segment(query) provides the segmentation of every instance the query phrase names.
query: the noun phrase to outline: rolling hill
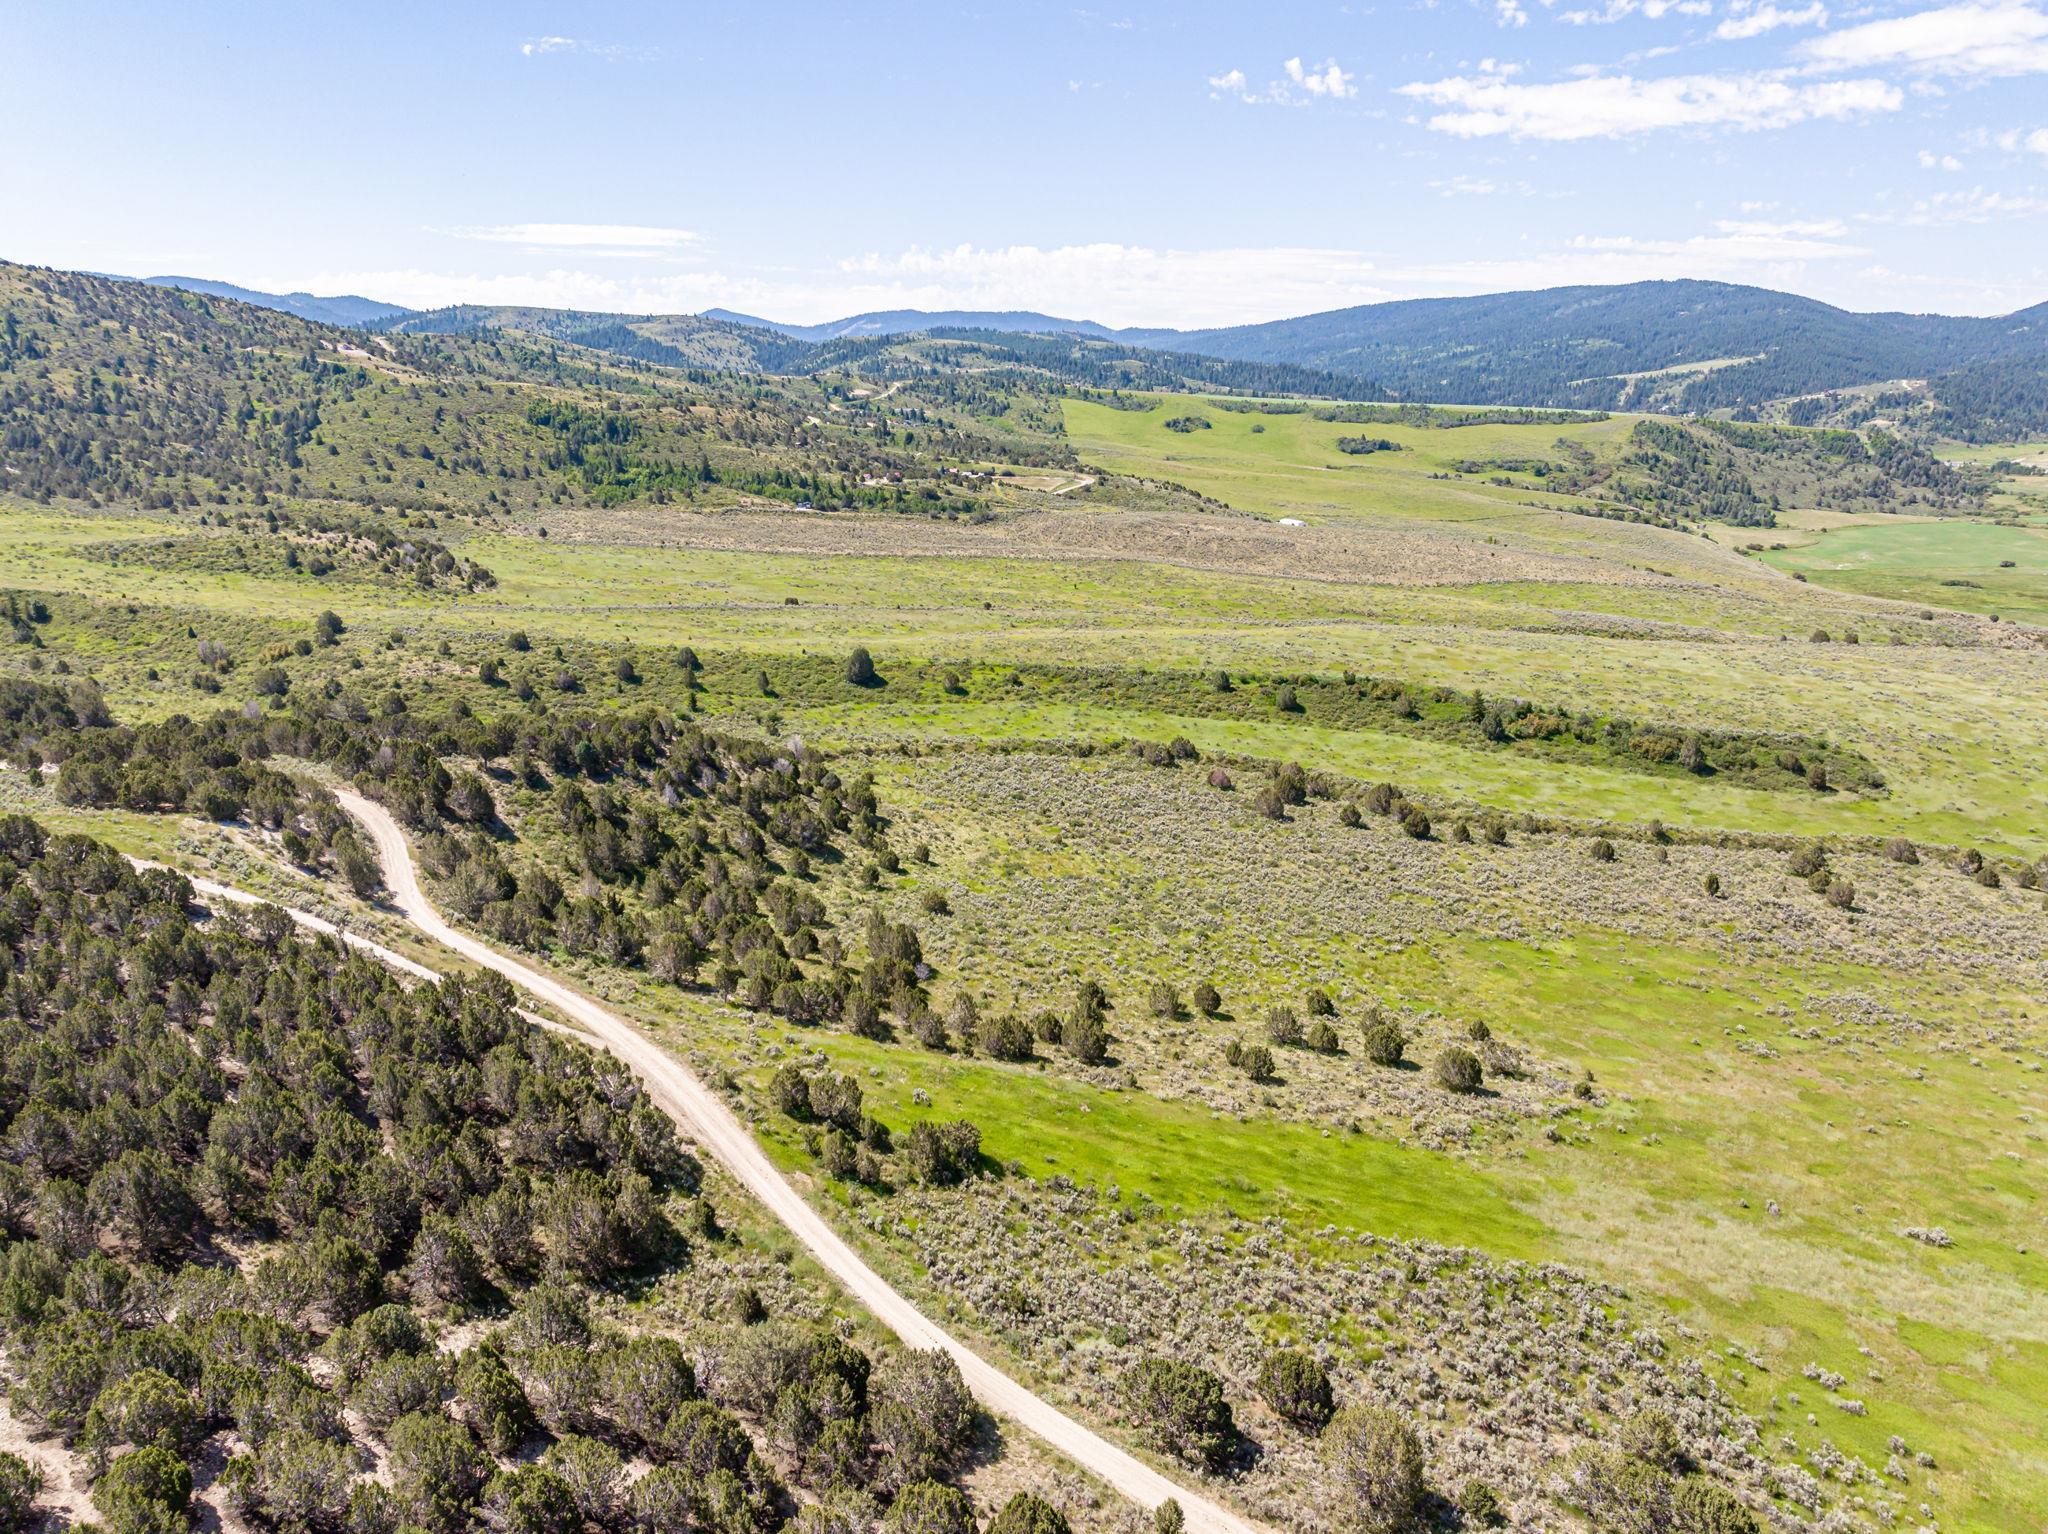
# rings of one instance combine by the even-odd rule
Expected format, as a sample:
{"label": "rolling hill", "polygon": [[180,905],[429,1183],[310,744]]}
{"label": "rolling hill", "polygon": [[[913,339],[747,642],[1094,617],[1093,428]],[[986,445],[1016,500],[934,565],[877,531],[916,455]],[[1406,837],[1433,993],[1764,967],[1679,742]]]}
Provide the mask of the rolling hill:
{"label": "rolling hill", "polygon": [[1998,318],[1856,313],[1794,295],[1722,283],[1683,281],[1572,288],[1368,305],[1263,324],[1183,333],[1172,344],[1214,356],[1282,362],[1377,378],[1402,398],[1457,402],[1673,410],[1691,413],[1753,409],[1768,401],[1896,379],[1926,379],[1990,361],[2011,359],[2041,376],[2048,367],[2048,304]]}
{"label": "rolling hill", "polygon": [[[1417,401],[1748,415],[1780,402],[1894,381],[1915,380],[1917,405],[1901,416],[1926,429],[1970,439],[2048,431],[2048,303],[1999,318],[1852,312],[1797,295],[1714,281],[1662,281],[1378,303],[1246,326],[1188,330],[1105,327],[1033,314],[872,313],[806,328],[747,318],[742,322],[808,340],[957,328],[1029,330],[1086,335],[1128,346],[1311,369],[1375,382],[1388,397]],[[1806,410],[1808,420],[1834,414],[1831,404]]]}

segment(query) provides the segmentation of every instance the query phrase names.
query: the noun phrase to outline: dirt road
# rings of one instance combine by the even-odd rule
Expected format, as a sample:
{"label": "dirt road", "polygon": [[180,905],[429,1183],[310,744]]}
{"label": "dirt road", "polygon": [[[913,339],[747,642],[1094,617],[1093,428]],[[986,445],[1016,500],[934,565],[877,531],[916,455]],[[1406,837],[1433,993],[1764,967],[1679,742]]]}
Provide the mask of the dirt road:
{"label": "dirt road", "polygon": [[[955,1359],[968,1386],[987,1410],[1022,1427],[1138,1505],[1151,1508],[1170,1498],[1180,1502],[1190,1534],[1254,1534],[1256,1526],[1202,1495],[1179,1485],[1028,1390],[934,1323],[863,1260],[780,1174],[732,1111],[675,1058],[632,1024],[562,983],[450,927],[422,894],[404,833],[383,806],[343,790],[337,800],[370,832],[396,909],[420,932],[466,958],[495,971],[581,1025],[601,1045],[635,1070],[656,1102],[697,1144],[720,1161],[856,1299],[912,1348],[942,1348]],[[317,928],[330,926],[313,918],[294,918]]]}

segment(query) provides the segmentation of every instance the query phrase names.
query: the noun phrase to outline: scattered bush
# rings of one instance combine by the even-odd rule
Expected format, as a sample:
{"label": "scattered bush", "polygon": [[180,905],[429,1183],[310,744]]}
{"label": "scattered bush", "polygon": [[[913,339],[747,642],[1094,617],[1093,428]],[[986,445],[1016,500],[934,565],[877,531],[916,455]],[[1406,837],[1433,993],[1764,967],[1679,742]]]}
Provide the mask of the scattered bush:
{"label": "scattered bush", "polygon": [[1266,1024],[1266,1035],[1269,1041],[1276,1045],[1289,1046],[1301,1044],[1303,1037],[1303,1028],[1300,1018],[1290,1009],[1279,1005],[1268,1012]]}
{"label": "scattered bush", "polygon": [[1320,1431],[1327,1423],[1335,1410],[1332,1387],[1326,1370],[1310,1354],[1299,1350],[1278,1350],[1268,1354],[1261,1368],[1258,1384],[1260,1394],[1277,1414],[1299,1425]]}
{"label": "scattered bush", "polygon": [[1424,1464],[1421,1444],[1414,1430],[1397,1412],[1382,1406],[1362,1405],[1347,1408],[1333,1417],[1321,1435],[1324,1458],[1338,1485],[1335,1512],[1342,1526],[1366,1534],[1406,1534],[1420,1512],[1424,1489]]}
{"label": "scattered bush", "polygon": [[1161,1449],[1213,1471],[1226,1463],[1236,1447],[1237,1435],[1233,1413],[1223,1393],[1222,1382],[1215,1374],[1194,1365],[1174,1360],[1147,1357],[1134,1366],[1124,1382],[1124,1395],[1137,1424]]}
{"label": "scattered bush", "polygon": [[1363,1033],[1363,1052],[1366,1058],[1374,1064],[1386,1067],[1397,1067],[1404,1062],[1407,1037],[1398,1024],[1383,1021],[1369,1024]]}
{"label": "scattered bush", "polygon": [[956,1488],[931,1480],[911,1482],[897,1494],[882,1525],[884,1534],[977,1534],[971,1501]]}
{"label": "scattered bush", "polygon": [[1499,1496],[1489,1483],[1475,1478],[1467,1482],[1458,1494],[1457,1505],[1465,1525],[1474,1528],[1490,1529],[1503,1527],[1507,1520],[1507,1514]]}
{"label": "scattered bush", "polygon": [[1685,1466],[1687,1457],[1675,1423],[1668,1413],[1654,1408],[1642,1408],[1621,1421],[1616,1428],[1613,1442],[1624,1452],[1666,1471],[1677,1471]]}
{"label": "scattered bush", "polygon": [[1050,1504],[1027,1491],[1013,1495],[987,1527],[986,1534],[1072,1534],[1070,1526],[1062,1514]]}
{"label": "scattered bush", "polygon": [[1451,1092],[1459,1094],[1477,1093],[1482,1084],[1483,1073],[1479,1060],[1469,1051],[1456,1046],[1446,1049],[1436,1057],[1434,1073],[1438,1085]]}

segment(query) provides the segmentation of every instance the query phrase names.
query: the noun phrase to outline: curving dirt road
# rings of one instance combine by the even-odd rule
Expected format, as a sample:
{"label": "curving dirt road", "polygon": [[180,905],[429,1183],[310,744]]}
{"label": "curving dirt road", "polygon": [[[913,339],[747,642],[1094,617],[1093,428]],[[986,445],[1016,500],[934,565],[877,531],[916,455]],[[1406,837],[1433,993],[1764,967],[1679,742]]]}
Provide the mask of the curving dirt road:
{"label": "curving dirt road", "polygon": [[[862,1259],[780,1174],[731,1110],[674,1057],[630,1023],[575,990],[447,925],[423,894],[403,832],[383,806],[343,790],[336,798],[371,834],[395,908],[418,930],[458,954],[496,972],[572,1019],[641,1077],[654,1101],[749,1190],[848,1291],[910,1347],[943,1349],[955,1359],[968,1386],[986,1409],[1023,1427],[1142,1507],[1151,1508],[1170,1498],[1179,1501],[1191,1534],[1254,1534],[1257,1526],[1160,1473],[1031,1392],[931,1321]],[[346,933],[349,940],[418,974],[421,967]],[[294,912],[301,925],[332,931],[331,924]]]}

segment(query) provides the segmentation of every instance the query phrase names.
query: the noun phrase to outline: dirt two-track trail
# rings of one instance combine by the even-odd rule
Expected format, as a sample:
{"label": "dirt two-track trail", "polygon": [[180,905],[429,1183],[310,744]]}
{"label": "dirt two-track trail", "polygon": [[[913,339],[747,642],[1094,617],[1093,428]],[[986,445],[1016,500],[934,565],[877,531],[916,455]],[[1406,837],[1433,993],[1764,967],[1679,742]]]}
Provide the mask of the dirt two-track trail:
{"label": "dirt two-track trail", "polygon": [[[1170,1498],[1180,1503],[1190,1534],[1256,1534],[1259,1526],[1165,1476],[1030,1391],[933,1322],[854,1251],[776,1169],[739,1119],[692,1072],[633,1024],[559,981],[456,930],[444,921],[422,892],[406,838],[388,810],[358,795],[342,790],[337,800],[370,832],[394,906],[417,930],[449,950],[497,973],[568,1018],[640,1076],[654,1100],[689,1137],[726,1167],[848,1292],[910,1347],[944,1350],[955,1360],[969,1388],[984,1408],[1031,1433],[1141,1507],[1151,1508]],[[301,924],[332,932],[331,925],[294,914]],[[399,959],[372,944],[357,944],[384,958]],[[401,959],[404,968],[422,974],[421,967]]]}

